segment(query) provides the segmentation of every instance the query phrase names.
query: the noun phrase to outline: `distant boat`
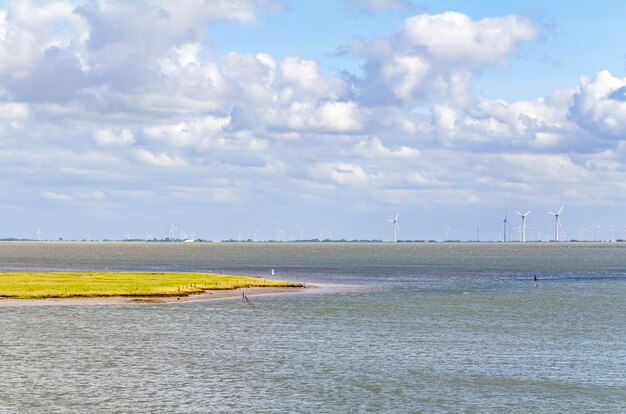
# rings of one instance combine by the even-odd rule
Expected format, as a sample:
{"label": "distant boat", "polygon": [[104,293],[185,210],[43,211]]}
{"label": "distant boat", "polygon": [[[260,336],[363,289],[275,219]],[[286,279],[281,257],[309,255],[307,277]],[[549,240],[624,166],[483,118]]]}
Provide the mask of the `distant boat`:
{"label": "distant boat", "polygon": [[184,242],[187,243],[191,243],[196,241],[193,239],[185,239]]}

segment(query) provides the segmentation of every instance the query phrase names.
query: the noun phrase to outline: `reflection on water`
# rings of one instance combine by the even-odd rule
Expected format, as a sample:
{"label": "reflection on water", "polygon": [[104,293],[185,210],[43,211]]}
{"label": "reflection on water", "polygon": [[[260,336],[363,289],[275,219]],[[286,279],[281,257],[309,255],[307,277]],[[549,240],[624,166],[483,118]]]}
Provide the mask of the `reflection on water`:
{"label": "reflection on water", "polygon": [[[383,289],[328,295],[316,294],[255,298],[253,308],[238,300],[166,305],[0,307],[0,412],[368,412],[463,411],[540,412],[626,412],[626,326],[623,321],[626,298],[624,251],[621,244],[591,245],[442,245],[323,245],[309,246],[282,244],[236,245],[171,245],[0,243],[0,268],[74,269],[107,267],[122,270],[246,270],[254,275],[276,267],[278,277],[374,285]],[[533,271],[541,276],[537,287],[532,280]]]}

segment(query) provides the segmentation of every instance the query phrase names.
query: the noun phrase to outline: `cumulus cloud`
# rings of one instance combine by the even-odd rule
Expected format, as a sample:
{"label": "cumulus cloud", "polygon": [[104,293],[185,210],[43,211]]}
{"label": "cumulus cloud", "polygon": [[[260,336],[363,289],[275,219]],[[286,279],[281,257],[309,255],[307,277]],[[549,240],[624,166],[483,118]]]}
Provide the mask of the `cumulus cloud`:
{"label": "cumulus cloud", "polygon": [[578,90],[573,97],[573,103],[570,110],[572,118],[579,124],[597,135],[610,137],[616,139],[622,139],[626,131],[626,100],[623,95],[626,88],[626,78],[617,78],[608,71],[602,71],[591,79],[582,78]]}
{"label": "cumulus cloud", "polygon": [[455,12],[446,12],[437,15],[422,14],[407,18],[402,28],[394,36],[366,41],[357,37],[348,48],[348,52],[365,58],[364,74],[359,85],[361,94],[371,103],[392,102],[405,102],[434,95],[450,96],[460,102],[467,99],[473,76],[487,66],[507,66],[509,55],[517,50],[520,44],[537,40],[541,29],[529,19],[517,16],[490,18],[474,21],[464,14]]}
{"label": "cumulus cloud", "polygon": [[363,115],[358,105],[353,102],[331,102],[323,103],[301,102],[294,102],[289,107],[274,109],[268,112],[268,126],[279,129],[286,128],[296,130],[304,130],[312,132],[338,132],[343,133],[359,131],[362,127],[363,123]]}

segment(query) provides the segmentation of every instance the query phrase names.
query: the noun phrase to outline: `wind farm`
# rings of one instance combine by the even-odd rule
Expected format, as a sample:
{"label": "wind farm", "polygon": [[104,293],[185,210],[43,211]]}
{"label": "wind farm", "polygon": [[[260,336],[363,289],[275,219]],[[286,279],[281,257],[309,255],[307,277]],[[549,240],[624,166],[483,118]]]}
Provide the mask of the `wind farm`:
{"label": "wind farm", "polygon": [[[165,231],[142,230],[140,227],[127,232],[121,237],[92,237],[92,232],[87,232],[85,236],[77,238],[59,236],[51,238],[43,236],[52,233],[48,230],[37,227],[33,237],[0,235],[0,241],[83,242],[112,242],[187,243],[200,243],[213,242],[242,243],[339,242],[430,242],[509,243],[582,242],[621,242],[626,240],[626,224],[623,225],[625,238],[620,238],[617,230],[619,223],[608,224],[603,238],[600,225],[580,224],[570,229],[569,234],[574,236],[567,239],[567,230],[562,221],[565,205],[556,210],[546,210],[543,215],[532,210],[513,210],[520,218],[520,225],[516,227],[512,224],[508,214],[509,209],[504,209],[502,219],[491,224],[486,220],[472,223],[471,217],[464,215],[465,222],[456,222],[454,232],[447,222],[442,224],[440,235],[434,234],[426,235],[424,228],[429,225],[432,227],[433,221],[422,214],[403,213],[405,226],[401,237],[400,232],[400,212],[396,212],[385,222],[389,223],[388,232],[376,225],[371,226],[372,230],[378,227],[379,231],[369,231],[370,237],[333,237],[331,233],[323,230],[307,229],[300,224],[290,231],[286,228],[262,231],[255,229],[263,227],[257,222],[254,230],[242,231],[232,231],[232,237],[225,237],[197,229],[191,232],[184,230],[188,226],[178,225],[175,221],[171,221]],[[465,232],[465,238],[454,237],[460,232]],[[546,220],[549,216],[553,219],[551,223]]]}

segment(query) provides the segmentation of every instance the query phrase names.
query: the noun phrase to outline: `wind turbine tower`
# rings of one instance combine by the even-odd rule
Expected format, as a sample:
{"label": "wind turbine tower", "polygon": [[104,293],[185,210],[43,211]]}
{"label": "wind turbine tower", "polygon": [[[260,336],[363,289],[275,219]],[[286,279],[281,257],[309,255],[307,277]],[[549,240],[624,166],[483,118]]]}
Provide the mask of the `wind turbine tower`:
{"label": "wind turbine tower", "polygon": [[559,217],[564,207],[562,206],[556,213],[549,211],[548,213],[555,216],[555,241],[557,242],[559,241],[559,237],[560,221]]}
{"label": "wind turbine tower", "polygon": [[505,211],[505,217],[503,221],[501,222],[503,225],[503,242],[507,242],[507,225],[510,226],[509,222],[508,221],[508,211]]}
{"label": "wind turbine tower", "polygon": [[531,212],[531,210],[530,210],[523,214],[518,211],[516,211],[517,214],[521,216],[522,221],[521,230],[521,240],[522,242],[526,242],[526,218]]}
{"label": "wind turbine tower", "polygon": [[387,220],[392,223],[393,229],[393,237],[392,241],[395,242],[397,242],[397,236],[399,227],[398,222],[399,214],[398,212],[394,219],[392,219]]}

